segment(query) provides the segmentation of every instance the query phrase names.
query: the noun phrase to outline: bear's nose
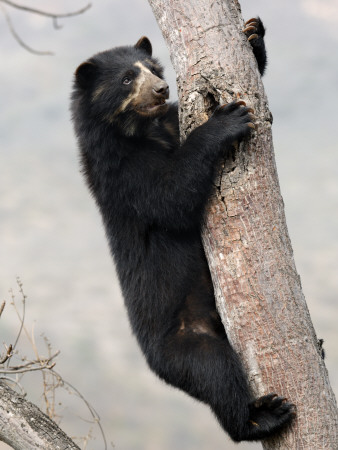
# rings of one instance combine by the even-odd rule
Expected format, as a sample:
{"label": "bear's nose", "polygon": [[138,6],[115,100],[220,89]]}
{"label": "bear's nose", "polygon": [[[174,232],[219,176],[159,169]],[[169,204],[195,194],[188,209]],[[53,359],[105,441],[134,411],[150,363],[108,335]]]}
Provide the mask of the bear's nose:
{"label": "bear's nose", "polygon": [[168,98],[169,96],[169,87],[166,82],[163,82],[153,87],[153,91],[156,96],[161,97]]}

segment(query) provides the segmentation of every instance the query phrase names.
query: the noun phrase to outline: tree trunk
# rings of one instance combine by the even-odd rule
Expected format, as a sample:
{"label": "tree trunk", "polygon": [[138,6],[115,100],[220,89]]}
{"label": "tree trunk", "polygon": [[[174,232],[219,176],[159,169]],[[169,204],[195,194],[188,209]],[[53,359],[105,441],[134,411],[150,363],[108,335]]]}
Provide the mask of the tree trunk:
{"label": "tree trunk", "polygon": [[300,279],[296,270],[285,220],[283,202],[280,191],[273,152],[271,130],[272,117],[268,109],[267,100],[252,51],[242,31],[244,27],[238,0],[149,0],[170,50],[172,62],[177,75],[180,110],[181,134],[183,138],[195,127],[205,121],[214,106],[239,97],[255,110],[257,129],[248,141],[241,144],[234,152],[232,160],[225,163],[209,206],[209,212],[203,238],[216,293],[218,308],[230,341],[241,356],[254,392],[257,396],[272,392],[285,396],[297,406],[297,420],[289,432],[263,443],[265,449],[338,449],[337,426],[338,422],[336,401],[333,394],[302,291]]}
{"label": "tree trunk", "polygon": [[68,438],[62,430],[47,416],[43,413],[34,405],[21,397],[4,383],[0,382],[0,441],[3,441],[16,450],[34,450],[38,449],[49,450],[80,450],[80,448]]}

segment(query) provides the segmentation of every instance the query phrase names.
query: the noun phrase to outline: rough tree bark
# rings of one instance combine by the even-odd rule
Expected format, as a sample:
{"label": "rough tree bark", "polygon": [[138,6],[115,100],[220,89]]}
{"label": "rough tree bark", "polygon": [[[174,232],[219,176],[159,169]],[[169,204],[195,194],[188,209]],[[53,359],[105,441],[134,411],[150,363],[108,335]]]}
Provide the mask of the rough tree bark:
{"label": "rough tree bark", "polygon": [[15,450],[34,450],[38,449],[49,450],[81,450],[48,416],[43,413],[34,405],[24,399],[2,382],[0,382],[0,441],[5,442]]}
{"label": "rough tree bark", "polygon": [[280,191],[273,152],[271,130],[272,117],[268,109],[267,100],[251,49],[242,31],[244,26],[238,0],[149,0],[170,51],[172,62],[177,75],[182,138],[207,119],[213,106],[228,102],[237,97],[243,99],[254,108],[257,119],[257,129],[249,140],[234,151],[233,159],[225,163],[210,204],[204,236],[205,248],[212,274],[220,314],[230,340],[241,356],[247,371],[253,391],[258,395],[274,392],[285,396],[297,405],[297,421],[288,433],[263,443],[265,449],[338,449],[337,426],[338,422],[336,401],[328,380],[328,375],[321,356],[296,269],[285,220],[283,202]]}

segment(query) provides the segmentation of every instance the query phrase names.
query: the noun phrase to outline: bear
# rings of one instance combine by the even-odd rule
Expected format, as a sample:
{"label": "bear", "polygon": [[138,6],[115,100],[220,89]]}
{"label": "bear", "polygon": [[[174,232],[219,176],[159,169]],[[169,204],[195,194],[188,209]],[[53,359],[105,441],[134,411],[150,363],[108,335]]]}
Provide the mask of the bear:
{"label": "bear", "polygon": [[[213,187],[214,177],[221,160],[231,154],[233,142],[248,138],[254,127],[254,112],[240,99],[225,105],[218,105],[205,123],[193,130],[184,142],[180,143],[177,103],[168,104],[169,88],[163,76],[163,68],[157,59],[152,56],[152,46],[148,38],[143,37],[133,46],[122,46],[98,53],[80,65],[75,72],[71,103],[72,118],[79,148],[81,165],[87,184],[98,206],[116,268],[132,330],[150,368],[165,382],[182,390],[194,398],[209,405],[221,425],[234,441],[263,439],[280,431],[291,422],[295,414],[295,406],[273,392],[258,398],[253,397],[239,357],[230,344],[216,309],[212,281],[201,239],[205,208]],[[244,31],[252,46],[261,75],[266,68],[266,58],[263,23],[257,18],[247,22]]]}

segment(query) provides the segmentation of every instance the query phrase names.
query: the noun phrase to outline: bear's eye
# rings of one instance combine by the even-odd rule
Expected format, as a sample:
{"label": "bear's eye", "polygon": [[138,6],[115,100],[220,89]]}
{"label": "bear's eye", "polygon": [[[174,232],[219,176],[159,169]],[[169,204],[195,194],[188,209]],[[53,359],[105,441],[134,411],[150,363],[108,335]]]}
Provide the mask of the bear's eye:
{"label": "bear's eye", "polygon": [[154,75],[158,76],[157,70],[153,67],[152,66],[151,71]]}
{"label": "bear's eye", "polygon": [[122,81],[123,84],[125,85],[129,85],[132,81],[132,79],[130,77],[126,76],[125,76]]}

